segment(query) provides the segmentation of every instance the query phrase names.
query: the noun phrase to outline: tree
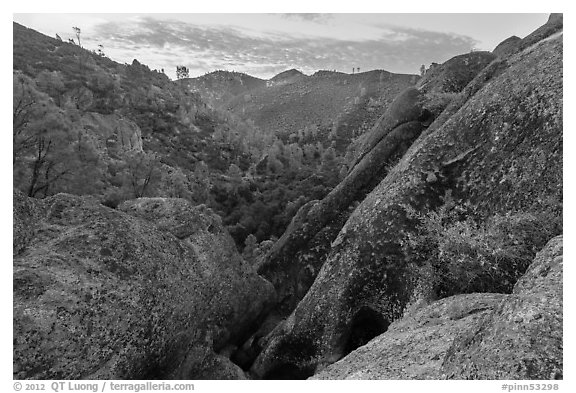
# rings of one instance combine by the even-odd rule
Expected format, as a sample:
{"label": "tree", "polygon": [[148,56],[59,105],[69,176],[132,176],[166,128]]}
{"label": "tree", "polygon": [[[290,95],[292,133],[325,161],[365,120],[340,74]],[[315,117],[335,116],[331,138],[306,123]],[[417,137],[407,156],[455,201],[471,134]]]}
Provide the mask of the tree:
{"label": "tree", "polygon": [[42,111],[42,104],[39,102],[41,99],[35,90],[30,86],[33,82],[27,77],[21,74],[13,74],[13,165],[26,149],[30,147],[34,138],[34,133],[29,131],[30,122],[34,120],[35,117],[39,117],[38,112]]}
{"label": "tree", "polygon": [[426,68],[424,64],[422,64],[420,68],[420,72],[421,76],[424,76],[426,72]]}
{"label": "tree", "polygon": [[155,153],[150,153],[134,150],[126,151],[124,158],[126,165],[124,175],[124,186],[130,189],[135,199],[144,196],[160,181],[159,160]]}
{"label": "tree", "polygon": [[48,94],[55,102],[57,106],[62,106],[62,97],[66,89],[63,78],[61,73],[57,71],[52,71],[44,70],[38,74],[36,78],[36,86],[43,92]]}
{"label": "tree", "polygon": [[77,38],[78,46],[82,47],[81,46],[81,42],[80,39],[81,29],[77,27],[72,27],[73,30]]}
{"label": "tree", "polygon": [[103,57],[105,57],[104,48],[104,46],[100,44],[98,46],[97,52],[98,56]]}
{"label": "tree", "polygon": [[13,115],[13,156],[14,186],[24,190],[28,196],[33,197],[40,195],[46,196],[50,194],[51,188],[58,182],[71,175],[77,166],[73,151],[73,134],[69,123],[60,109],[56,107],[47,95],[38,91],[33,81],[29,78],[21,74],[14,74]]}
{"label": "tree", "polygon": [[200,161],[195,164],[194,172],[189,175],[190,188],[191,186],[193,202],[198,203],[204,203],[208,202],[209,197],[212,186],[210,178],[210,171],[208,166],[204,161]]}
{"label": "tree", "polygon": [[189,178],[183,169],[178,167],[174,168],[164,165],[165,168],[162,172],[162,181],[161,192],[163,196],[178,198],[183,198],[194,202]]}
{"label": "tree", "polygon": [[243,180],[242,177],[242,172],[241,170],[236,164],[232,163],[229,167],[227,173],[228,178],[230,182],[230,186],[231,188],[232,194],[237,194],[238,190],[238,189],[241,185]]}
{"label": "tree", "polygon": [[257,239],[253,234],[249,234],[246,238],[244,243],[245,245],[242,255],[245,260],[250,263],[253,264],[256,252],[257,246],[258,246]]}
{"label": "tree", "polygon": [[66,130],[61,128],[59,129],[51,128],[56,125],[62,127],[57,117],[53,117],[45,122],[47,127],[40,130],[35,136],[33,146],[35,154],[30,162],[31,174],[27,192],[28,197],[36,197],[41,191],[44,197],[50,194],[50,189],[53,184],[59,180],[72,173],[72,168],[67,165],[70,161],[62,159],[62,149],[65,145]]}
{"label": "tree", "polygon": [[176,67],[176,71],[177,79],[180,79],[189,78],[189,69],[185,66],[181,65],[183,66],[178,66]]}

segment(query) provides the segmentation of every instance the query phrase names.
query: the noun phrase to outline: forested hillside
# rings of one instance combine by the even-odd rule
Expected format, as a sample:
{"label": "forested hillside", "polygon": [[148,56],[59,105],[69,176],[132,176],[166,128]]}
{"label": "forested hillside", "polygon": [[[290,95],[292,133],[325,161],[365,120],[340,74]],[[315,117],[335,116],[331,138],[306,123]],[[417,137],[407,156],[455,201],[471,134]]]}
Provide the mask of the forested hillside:
{"label": "forested hillside", "polygon": [[[51,38],[14,23],[14,186],[30,196],[41,198],[61,192],[94,196],[109,206],[116,206],[125,200],[143,196],[183,197],[195,203],[205,203],[221,215],[239,248],[243,248],[247,237],[251,234],[250,245],[280,236],[297,210],[308,201],[322,198],[340,179],[347,169],[346,147],[378,116],[397,91],[415,80],[408,75],[386,85],[392,74],[376,72],[357,77],[353,85],[346,76],[335,82],[330,75],[310,77],[304,88],[314,88],[313,99],[319,103],[313,110],[326,118],[333,116],[338,127],[327,127],[315,117],[301,119],[292,132],[286,123],[281,130],[267,127],[267,123],[257,124],[251,117],[280,123],[302,108],[291,105],[299,96],[300,85],[282,84],[267,88],[264,80],[237,73],[215,72],[199,79],[202,87],[192,89],[186,80],[173,82],[162,72],[150,69],[135,59],[131,64],[119,64],[106,57],[104,51],[88,51],[74,43]],[[259,116],[244,116],[226,110],[220,103],[243,99],[245,91],[254,90],[289,111],[273,115],[263,109]],[[386,89],[388,99],[376,101],[373,95]],[[370,88],[370,77],[379,79],[376,90]],[[335,103],[347,108],[340,115]],[[338,101],[333,96],[335,91],[341,92]],[[332,107],[324,113],[326,102]]]}

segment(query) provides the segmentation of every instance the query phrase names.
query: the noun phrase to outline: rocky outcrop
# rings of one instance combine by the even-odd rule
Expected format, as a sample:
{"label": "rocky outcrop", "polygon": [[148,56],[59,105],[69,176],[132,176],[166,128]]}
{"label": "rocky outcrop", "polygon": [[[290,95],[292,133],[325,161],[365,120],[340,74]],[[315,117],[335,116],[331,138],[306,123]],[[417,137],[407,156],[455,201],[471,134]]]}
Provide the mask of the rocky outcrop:
{"label": "rocky outcrop", "polygon": [[437,67],[418,83],[417,88],[410,88],[398,95],[364,140],[357,150],[356,158],[344,180],[321,201],[314,201],[302,207],[284,234],[261,262],[258,271],[275,285],[281,303],[277,310],[284,314],[293,310],[297,303],[306,293],[319,271],[326,258],[337,235],[355,207],[387,174],[387,169],[397,162],[423,130],[431,124],[434,119],[454,98],[495,56],[487,52],[475,52],[469,54],[458,56]]}
{"label": "rocky outcrop", "polygon": [[391,324],[387,331],[312,377],[313,379],[440,379],[442,364],[447,352],[460,331],[472,327],[477,327],[481,321],[508,296],[501,294],[466,294],[443,299],[407,315]]}
{"label": "rocky outcrop", "polygon": [[540,27],[530,34],[522,39],[515,36],[510,37],[502,42],[493,50],[493,54],[501,58],[506,58],[518,52],[526,49],[544,39],[547,39],[562,32],[563,28],[563,14],[559,13],[552,13],[549,17],[547,23]]}
{"label": "rocky outcrop", "polygon": [[562,236],[558,236],[550,241],[546,247],[539,253],[524,276],[516,283],[513,293],[476,326],[470,326],[462,332],[454,342],[448,352],[442,368],[443,377],[451,379],[512,379],[528,380],[563,379],[563,247]]}
{"label": "rocky outcrop", "polygon": [[[221,368],[227,348],[245,340],[259,316],[268,306],[273,295],[272,285],[260,277],[240,258],[230,237],[223,228],[217,216],[203,207],[192,207],[182,199],[143,199],[124,204],[123,208],[130,214],[105,207],[92,198],[60,194],[50,197],[37,206],[21,194],[15,194],[15,205],[37,210],[31,213],[19,208],[15,209],[14,228],[26,227],[32,214],[37,218],[36,229],[19,238],[22,231],[15,230],[15,245],[19,244],[20,252],[14,256],[14,379],[95,379],[210,378],[225,372]],[[239,371],[230,365],[228,374]]]}
{"label": "rocky outcrop", "polygon": [[247,376],[242,369],[231,361],[228,357],[215,353],[213,349],[207,346],[203,346],[199,345],[191,349],[187,354],[182,366],[174,373],[169,375],[170,379],[197,380],[246,380]]}
{"label": "rocky outcrop", "polygon": [[282,72],[276,75],[266,82],[267,87],[276,86],[291,83],[306,77],[307,76],[298,70],[294,69],[290,69]]}
{"label": "rocky outcrop", "polygon": [[101,151],[106,151],[110,156],[115,157],[124,151],[131,150],[142,151],[142,137],[140,128],[133,122],[123,118],[115,114],[106,115],[88,112],[84,114],[80,120],[80,126],[87,131],[87,135],[91,135],[97,138],[95,142]]}
{"label": "rocky outcrop", "polygon": [[362,143],[346,178],[320,202],[315,201],[301,208],[281,238],[274,246],[260,265],[259,272],[273,283],[284,302],[280,307],[285,310],[292,310],[296,304],[303,296],[316,276],[330,249],[331,244],[354,208],[354,203],[362,200],[386,175],[386,169],[399,159],[420,134],[449,103],[495,56],[488,52],[475,52],[456,57],[437,67],[418,83],[417,88],[410,88],[398,95]]}
{"label": "rocky outcrop", "polygon": [[495,49],[491,52],[495,55],[499,57],[506,57],[515,51],[519,45],[522,40],[520,37],[515,36],[511,36],[497,45]]}
{"label": "rocky outcrop", "polygon": [[[458,93],[464,89],[468,83],[474,79],[478,73],[497,57],[490,52],[478,51],[469,53],[453,57],[444,63],[428,70],[423,78],[417,83],[417,88],[428,95],[437,94],[441,94]],[[435,97],[428,97],[429,100]]]}
{"label": "rocky outcrop", "polygon": [[[421,94],[414,88],[407,90],[397,98],[372,131],[374,137],[366,143],[373,146],[371,149],[367,148],[345,179],[339,184],[321,201],[311,201],[300,209],[283,235],[274,245],[259,266],[258,272],[273,283],[283,304],[279,305],[283,309],[290,311],[299,299],[297,294],[303,294],[309,288],[299,291],[294,287],[295,278],[301,275],[300,271],[308,269],[305,257],[295,264],[295,255],[309,249],[309,242],[348,209],[352,202],[366,194],[366,189],[392,157],[398,156],[398,151],[405,151],[413,140],[417,138],[425,126],[426,112],[421,103]],[[342,219],[325,244],[328,246],[344,222]],[[318,272],[320,265],[312,266],[314,272],[312,280]],[[323,256],[315,255],[315,259],[321,261]]]}
{"label": "rocky outcrop", "polygon": [[[387,329],[415,299],[419,278],[405,258],[402,247],[403,238],[417,230],[415,221],[408,216],[407,207],[416,211],[437,210],[446,194],[474,206],[477,219],[486,219],[494,215],[538,209],[545,200],[562,201],[562,35],[545,39],[508,58],[492,63],[476,76],[409,149],[402,159],[354,211],[338,235],[313,285],[291,315],[265,339],[264,349],[252,367],[252,372],[257,376],[267,377],[288,372],[299,377],[311,375],[319,364],[333,363]],[[360,163],[379,149],[378,144]]]}
{"label": "rocky outcrop", "polygon": [[472,294],[449,297],[407,314],[392,324],[387,331],[316,375],[312,379],[556,379],[562,379],[562,236],[551,240],[537,256],[525,275],[517,282],[513,294]]}
{"label": "rocky outcrop", "polygon": [[16,188],[13,193],[13,254],[14,256],[18,254],[24,249],[32,239],[37,231],[39,218],[39,206],[43,203],[39,200],[31,198],[26,198],[24,194]]}
{"label": "rocky outcrop", "polygon": [[563,14],[559,13],[552,13],[549,17],[547,23],[540,27],[530,34],[522,39],[516,51],[524,50],[541,41],[556,36],[563,31]]}

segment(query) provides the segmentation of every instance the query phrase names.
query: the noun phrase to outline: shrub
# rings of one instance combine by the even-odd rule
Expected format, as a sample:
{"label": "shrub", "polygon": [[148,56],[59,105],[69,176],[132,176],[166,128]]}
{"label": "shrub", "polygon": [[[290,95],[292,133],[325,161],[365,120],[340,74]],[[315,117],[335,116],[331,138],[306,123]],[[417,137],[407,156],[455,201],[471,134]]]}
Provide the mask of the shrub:
{"label": "shrub", "polygon": [[510,293],[517,279],[524,273],[536,254],[549,239],[562,231],[561,215],[554,214],[546,210],[510,213],[501,215],[495,215],[482,222],[475,218],[475,209],[469,204],[456,202],[448,195],[441,207],[434,211],[419,213],[410,208],[406,209],[409,217],[417,220],[417,231],[406,236],[403,242],[403,252],[408,261],[414,267],[421,290],[427,292],[427,296],[441,298],[461,293],[484,292]]}
{"label": "shrub", "polygon": [[432,114],[432,118],[437,118],[442,112],[459,94],[452,92],[428,92],[426,96],[426,102],[425,106]]}

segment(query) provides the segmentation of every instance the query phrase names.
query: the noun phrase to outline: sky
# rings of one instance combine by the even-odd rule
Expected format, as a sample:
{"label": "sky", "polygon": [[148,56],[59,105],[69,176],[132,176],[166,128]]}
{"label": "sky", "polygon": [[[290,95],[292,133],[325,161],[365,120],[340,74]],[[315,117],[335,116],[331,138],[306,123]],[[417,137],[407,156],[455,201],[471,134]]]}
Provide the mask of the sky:
{"label": "sky", "polygon": [[296,68],[307,74],[323,69],[352,73],[353,67],[364,71],[379,69],[400,73],[418,73],[422,64],[441,63],[456,55],[476,50],[491,50],[501,41],[513,35],[524,37],[547,21],[547,14],[406,14],[362,13],[335,14],[321,13],[229,14],[87,14],[14,14],[14,21],[53,37],[57,34],[64,39],[75,38],[72,26],[81,28],[81,45],[92,50],[102,45],[107,56],[121,63],[129,63],[136,59],[154,69],[163,69],[173,79],[177,65],[186,65],[190,70],[190,76],[194,77],[219,69],[241,72],[267,79],[287,69]]}

